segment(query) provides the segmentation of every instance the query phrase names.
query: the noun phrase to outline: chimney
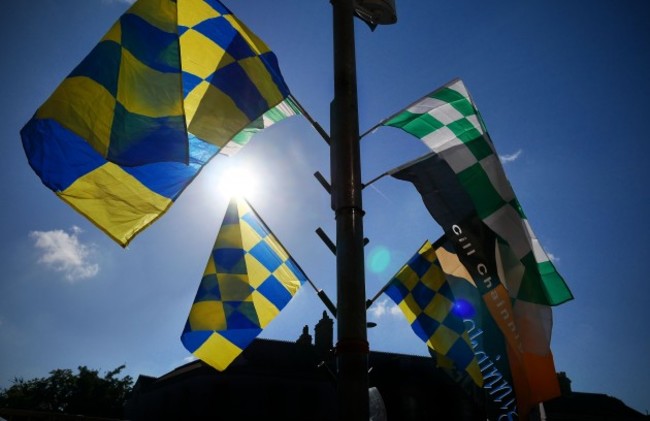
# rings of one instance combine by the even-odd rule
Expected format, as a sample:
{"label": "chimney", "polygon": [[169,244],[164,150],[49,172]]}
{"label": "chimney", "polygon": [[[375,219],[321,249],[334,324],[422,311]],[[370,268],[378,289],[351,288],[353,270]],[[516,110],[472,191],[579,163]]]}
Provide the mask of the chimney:
{"label": "chimney", "polygon": [[326,311],[323,311],[323,316],[320,320],[315,327],[315,346],[317,353],[323,356],[327,355],[332,350],[333,346],[333,320],[327,316]]}
{"label": "chimney", "polygon": [[563,396],[567,396],[571,395],[572,392],[571,387],[571,381],[568,377],[565,372],[558,372],[557,375],[560,387],[561,395]]}
{"label": "chimney", "polygon": [[308,332],[308,327],[306,324],[303,328],[303,329],[302,333],[296,342],[298,345],[307,346],[311,346],[312,342],[312,337]]}

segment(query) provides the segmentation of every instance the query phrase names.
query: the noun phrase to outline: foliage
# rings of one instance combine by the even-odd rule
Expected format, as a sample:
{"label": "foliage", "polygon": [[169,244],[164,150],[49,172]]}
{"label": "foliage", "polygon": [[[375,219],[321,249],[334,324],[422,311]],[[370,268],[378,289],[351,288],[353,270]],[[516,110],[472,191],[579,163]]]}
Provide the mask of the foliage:
{"label": "foliage", "polygon": [[103,417],[121,417],[123,412],[123,405],[132,387],[133,379],[129,376],[117,377],[126,366],[122,365],[108,372],[101,378],[97,370],[92,370],[84,366],[78,366],[78,374],[74,374],[71,369],[56,369],[50,372],[50,376],[46,378],[38,378],[27,380],[20,378],[15,378],[11,387],[0,391],[0,408],[24,409]]}

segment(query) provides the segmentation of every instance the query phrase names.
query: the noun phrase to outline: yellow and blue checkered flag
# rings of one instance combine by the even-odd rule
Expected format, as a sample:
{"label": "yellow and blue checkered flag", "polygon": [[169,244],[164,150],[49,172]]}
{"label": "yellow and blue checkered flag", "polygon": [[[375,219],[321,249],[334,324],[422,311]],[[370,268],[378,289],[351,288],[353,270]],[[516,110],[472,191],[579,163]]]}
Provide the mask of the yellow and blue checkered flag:
{"label": "yellow and blue checkered flag", "polygon": [[207,264],[184,330],[181,336],[182,344],[195,356],[218,370],[225,370],[234,359],[248,346],[288,303],[307,279],[303,272],[261,219],[244,199],[234,197],[230,203]]}
{"label": "yellow and blue checkered flag", "polygon": [[217,154],[231,155],[247,143],[253,134],[284,118],[300,113],[280,72],[277,59],[265,44],[217,0],[138,0],[119,19],[102,39],[41,106],[21,131],[23,145],[30,164],[45,185],[124,247],[134,236],[162,216],[208,161]]}
{"label": "yellow and blue checkered flag", "polygon": [[426,241],[416,254],[406,263],[388,283],[384,291],[398,306],[403,312],[415,333],[434,351],[452,361],[458,371],[465,371],[480,388],[483,384],[483,377],[464,323],[461,317],[454,312],[456,301],[449,283],[437,257],[436,250],[429,241]]}

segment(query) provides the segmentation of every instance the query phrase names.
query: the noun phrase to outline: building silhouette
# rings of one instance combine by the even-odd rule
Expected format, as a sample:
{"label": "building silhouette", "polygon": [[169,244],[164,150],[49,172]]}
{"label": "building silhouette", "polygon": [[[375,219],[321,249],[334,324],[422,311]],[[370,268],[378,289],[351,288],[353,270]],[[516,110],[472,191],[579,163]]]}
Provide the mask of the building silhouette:
{"label": "building silhouette", "polygon": [[551,400],[544,403],[544,409],[547,421],[623,421],[650,420],[650,416],[642,414],[630,408],[618,399],[605,394],[577,392],[572,391],[571,382],[565,372],[559,372],[558,377],[562,394],[560,397]]}
{"label": "building silhouette", "polygon": [[[295,342],[257,339],[224,371],[220,372],[198,360],[179,367],[157,378],[143,375],[139,376],[125,408],[125,417],[130,420],[177,420],[228,419],[246,420],[269,419],[316,421],[337,420],[335,359],[333,341],[333,320],[324,312],[322,318],[315,327],[315,336],[313,342],[307,325]],[[441,369],[431,357],[417,356],[371,351],[368,356],[371,416],[373,421],[394,420],[398,421],[419,420],[484,421],[486,417],[480,403],[480,396],[471,397]],[[548,421],[619,421],[650,420],[650,418],[626,406],[619,400],[606,395],[572,392],[566,373],[558,373],[563,395],[546,403],[540,413],[534,414],[535,418]]]}

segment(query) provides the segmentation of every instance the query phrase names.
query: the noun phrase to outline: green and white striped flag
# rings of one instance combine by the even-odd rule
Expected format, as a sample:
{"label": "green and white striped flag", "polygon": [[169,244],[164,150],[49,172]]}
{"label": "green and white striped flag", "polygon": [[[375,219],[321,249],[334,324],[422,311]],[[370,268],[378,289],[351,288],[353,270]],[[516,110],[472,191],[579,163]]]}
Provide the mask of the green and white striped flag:
{"label": "green and white striped flag", "polygon": [[[573,298],[570,291],[545,252],[533,231],[513,191],[479,113],[462,81],[456,79],[417,101],[406,109],[388,118],[377,125],[397,127],[419,138],[452,169],[465,194],[469,196],[479,218],[505,243],[516,259],[503,259],[511,262],[500,270],[508,272],[501,277],[513,298],[542,305],[558,305]],[[408,164],[387,173],[392,174],[404,168]]]}
{"label": "green and white striped flag", "polygon": [[230,142],[223,147],[220,152],[223,155],[232,156],[248,143],[255,134],[284,119],[295,115],[302,114],[300,109],[291,96],[287,96],[284,100],[274,107],[270,109],[251,123],[232,138]]}

